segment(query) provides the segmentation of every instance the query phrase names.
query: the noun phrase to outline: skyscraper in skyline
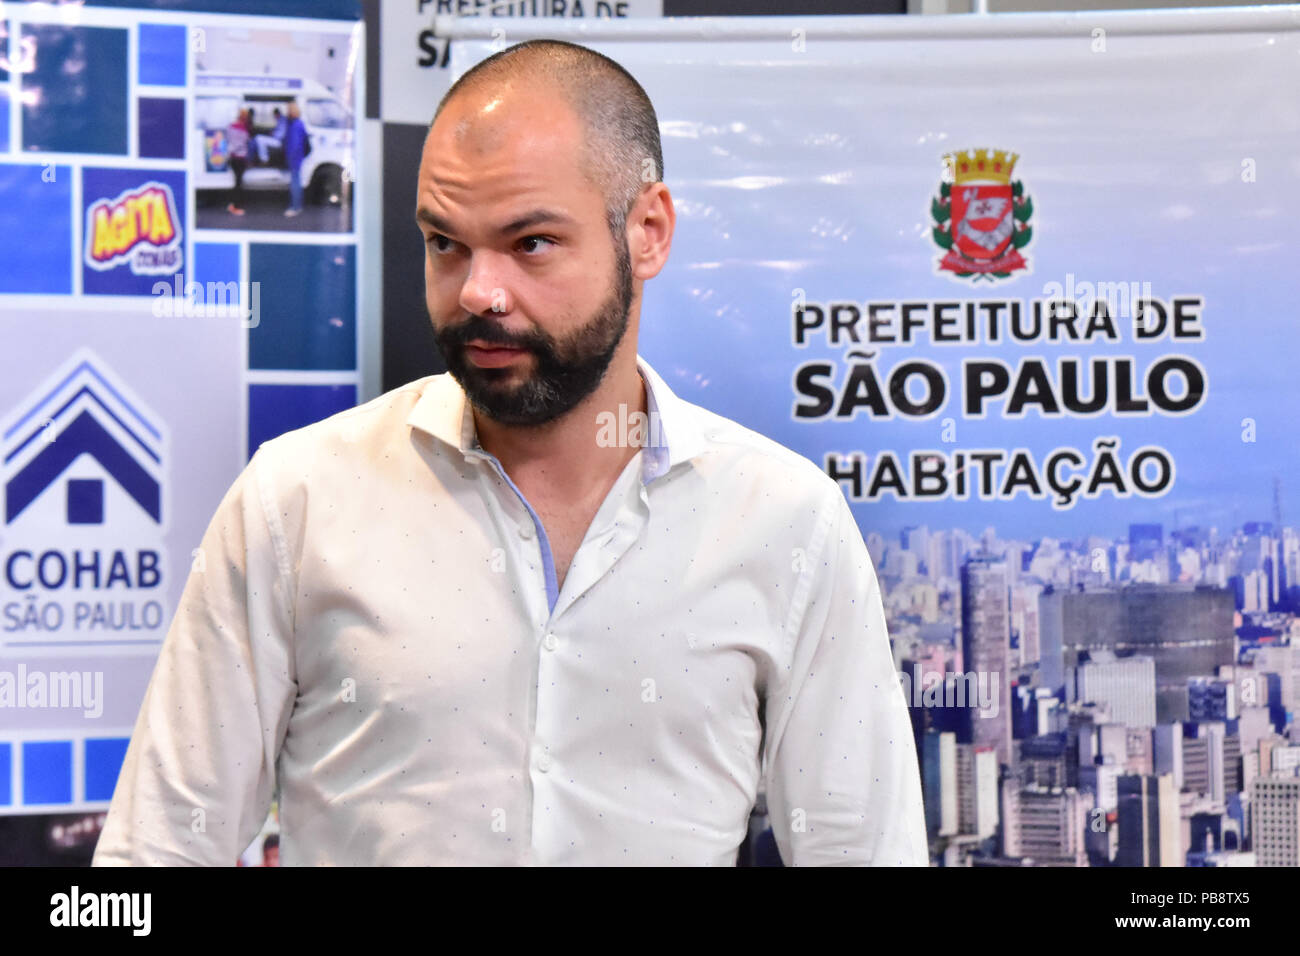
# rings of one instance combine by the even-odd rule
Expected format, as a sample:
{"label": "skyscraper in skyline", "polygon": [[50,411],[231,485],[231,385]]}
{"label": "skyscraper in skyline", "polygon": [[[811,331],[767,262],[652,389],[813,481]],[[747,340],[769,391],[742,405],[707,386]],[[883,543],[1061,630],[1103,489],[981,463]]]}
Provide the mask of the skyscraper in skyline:
{"label": "skyscraper in skyline", "polygon": [[1189,719],[1187,684],[1191,677],[1215,675],[1217,667],[1233,663],[1235,607],[1230,589],[1186,584],[1141,584],[1070,590],[1048,588],[1040,598],[1041,684],[1054,689],[1063,689],[1068,670],[1078,666],[1082,652],[1107,648],[1121,658],[1137,652],[1150,656],[1155,663],[1157,723]]}
{"label": "skyscraper in skyline", "polygon": [[1153,728],[1156,722],[1155,667],[1152,657],[1145,655],[1134,655],[1119,659],[1109,649],[1100,649],[1084,653],[1085,658],[1073,671],[1074,679],[1067,689],[1071,691],[1069,702],[1097,703],[1105,705],[1112,721],[1134,728]]}
{"label": "skyscraper in skyline", "polygon": [[1252,843],[1256,857],[1256,865],[1263,867],[1300,867],[1300,776],[1285,777],[1278,775],[1256,778],[1251,793]]}
{"label": "skyscraper in skyline", "polygon": [[1164,867],[1182,866],[1181,826],[1178,797],[1172,775],[1125,774],[1117,779],[1119,837],[1116,863],[1121,866]]}
{"label": "skyscraper in skyline", "polygon": [[978,747],[993,747],[1000,765],[1012,762],[1010,689],[1010,615],[1008,581],[1005,560],[986,555],[974,555],[963,564],[961,574],[963,660],[968,671],[996,679],[996,705],[989,714],[974,707],[967,708],[966,717],[970,727],[969,742]]}

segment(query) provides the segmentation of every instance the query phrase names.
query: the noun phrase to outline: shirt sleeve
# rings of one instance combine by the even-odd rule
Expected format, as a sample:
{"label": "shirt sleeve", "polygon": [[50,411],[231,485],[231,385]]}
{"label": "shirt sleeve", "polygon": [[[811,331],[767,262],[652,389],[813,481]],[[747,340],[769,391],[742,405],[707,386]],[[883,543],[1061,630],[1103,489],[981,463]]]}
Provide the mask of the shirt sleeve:
{"label": "shirt sleeve", "polygon": [[275,786],[276,761],[296,695],[292,649],[291,597],[283,537],[271,531],[279,512],[268,508],[258,475],[260,450],[227,492],[205,532],[146,691],[92,865],[233,865],[264,824]]}
{"label": "shirt sleeve", "polygon": [[808,598],[794,637],[788,672],[768,693],[766,704],[770,736],[765,746],[766,790],[769,818],[783,863],[796,866],[827,865],[927,866],[929,861],[919,769],[908,711],[894,667],[877,576],[858,527],[839,489],[835,488],[818,533],[822,540],[811,543],[801,586]]}

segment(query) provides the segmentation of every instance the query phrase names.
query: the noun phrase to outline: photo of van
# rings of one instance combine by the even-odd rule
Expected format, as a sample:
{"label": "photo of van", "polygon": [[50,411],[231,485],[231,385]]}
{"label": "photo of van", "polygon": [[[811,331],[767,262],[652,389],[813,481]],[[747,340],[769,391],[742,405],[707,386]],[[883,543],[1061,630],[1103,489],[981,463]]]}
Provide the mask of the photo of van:
{"label": "photo of van", "polygon": [[247,168],[241,181],[244,189],[253,191],[274,190],[288,193],[291,182],[281,139],[290,104],[296,104],[307,133],[310,150],[299,170],[307,202],[321,206],[350,206],[354,152],[354,115],[340,97],[315,80],[288,76],[199,72],[195,76],[195,95],[189,155],[194,158],[193,181],[200,205],[225,196],[236,184],[229,160],[228,129],[242,110],[249,110],[250,122]]}

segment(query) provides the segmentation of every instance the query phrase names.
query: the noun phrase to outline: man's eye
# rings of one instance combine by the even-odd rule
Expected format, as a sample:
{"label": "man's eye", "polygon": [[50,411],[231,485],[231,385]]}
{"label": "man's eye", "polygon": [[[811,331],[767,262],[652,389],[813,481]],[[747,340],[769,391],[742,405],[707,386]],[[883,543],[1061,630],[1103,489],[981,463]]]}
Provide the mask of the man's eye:
{"label": "man's eye", "polygon": [[[543,236],[529,236],[519,241],[521,246],[535,242],[546,243],[550,245],[556,245],[552,240]],[[541,251],[538,248],[528,249],[526,247],[525,251],[530,252]]]}
{"label": "man's eye", "polygon": [[426,241],[426,244],[432,247],[435,252],[442,253],[449,251],[452,241],[447,237],[437,233],[432,233]]}

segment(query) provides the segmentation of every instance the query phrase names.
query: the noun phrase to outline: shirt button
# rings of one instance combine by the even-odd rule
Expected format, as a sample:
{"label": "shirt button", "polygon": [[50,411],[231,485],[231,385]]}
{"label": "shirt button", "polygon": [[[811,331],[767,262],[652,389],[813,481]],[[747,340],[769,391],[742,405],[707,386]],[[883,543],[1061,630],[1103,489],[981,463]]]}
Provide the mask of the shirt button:
{"label": "shirt button", "polygon": [[543,754],[538,757],[537,766],[540,771],[544,773],[549,772],[552,765],[552,761],[549,755]]}
{"label": "shirt button", "polygon": [[554,651],[558,645],[558,640],[553,633],[547,633],[543,641],[543,646],[550,651]]}
{"label": "shirt button", "polygon": [[520,524],[518,527],[518,532],[521,538],[525,540],[532,539],[535,530],[531,524]]}

